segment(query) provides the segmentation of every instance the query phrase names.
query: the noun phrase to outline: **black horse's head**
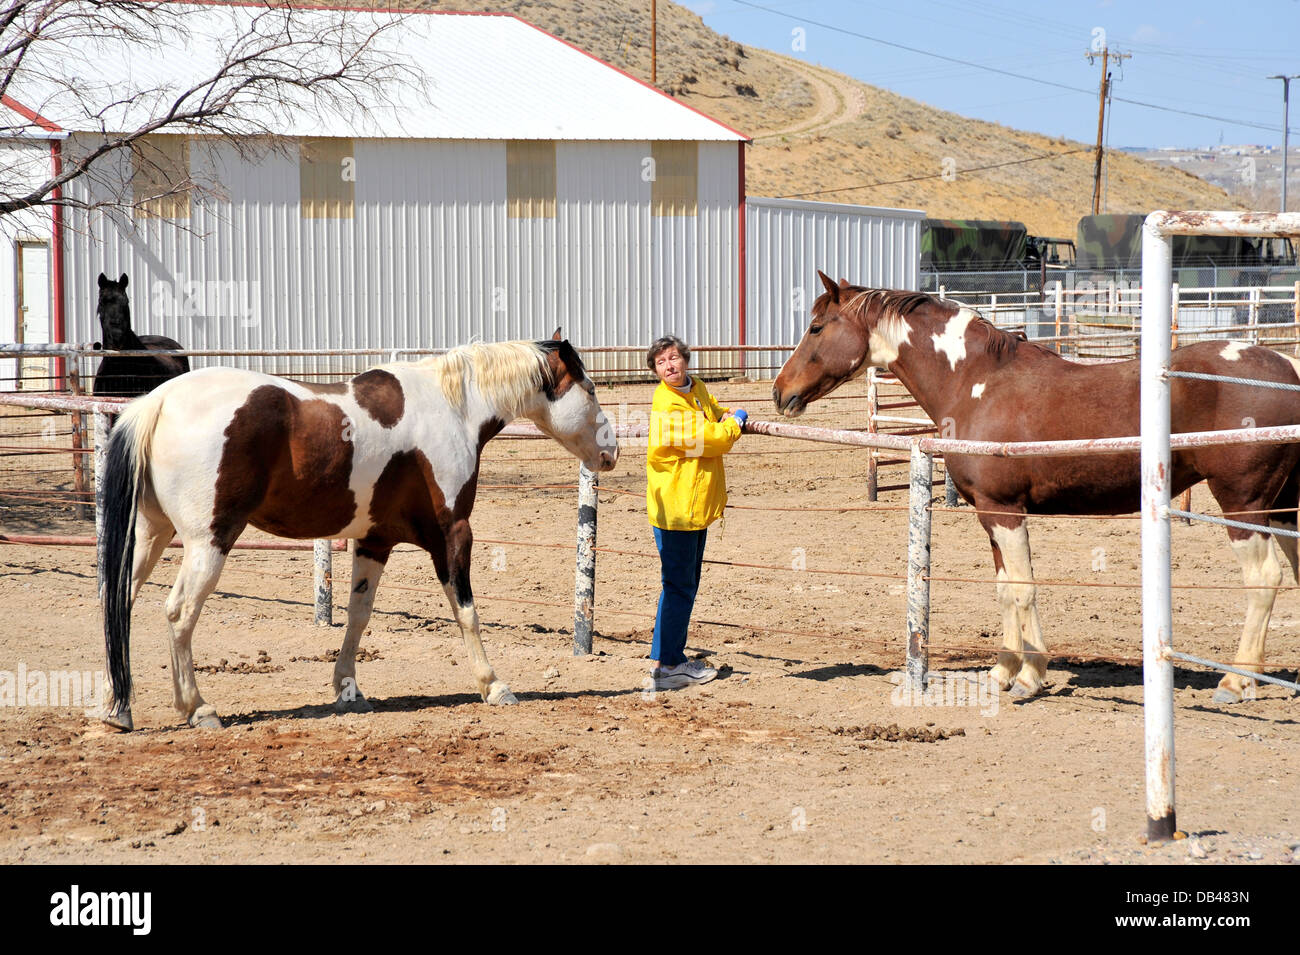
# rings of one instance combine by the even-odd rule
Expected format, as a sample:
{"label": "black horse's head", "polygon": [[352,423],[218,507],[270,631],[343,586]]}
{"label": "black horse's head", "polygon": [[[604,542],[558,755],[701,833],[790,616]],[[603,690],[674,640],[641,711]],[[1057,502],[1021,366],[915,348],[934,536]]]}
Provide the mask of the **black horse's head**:
{"label": "black horse's head", "polygon": [[131,326],[129,301],[126,291],[129,277],[123,273],[119,281],[115,282],[101,273],[98,278],[99,295],[97,313],[104,338],[103,344],[106,349],[120,348],[134,336]]}

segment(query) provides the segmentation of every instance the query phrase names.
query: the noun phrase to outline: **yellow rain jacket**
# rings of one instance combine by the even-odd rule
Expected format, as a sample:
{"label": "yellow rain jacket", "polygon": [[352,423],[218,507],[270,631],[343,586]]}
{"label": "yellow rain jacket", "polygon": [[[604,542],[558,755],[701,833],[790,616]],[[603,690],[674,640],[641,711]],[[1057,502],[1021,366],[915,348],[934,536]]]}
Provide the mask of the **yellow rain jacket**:
{"label": "yellow rain jacket", "polygon": [[662,381],[655,391],[651,413],[647,454],[647,506],[650,524],[665,530],[703,530],[723,515],[727,497],[722,456],[730,450],[742,432],[735,419],[720,420],[730,409],[720,407],[699,378],[693,375],[690,393],[685,396]]}

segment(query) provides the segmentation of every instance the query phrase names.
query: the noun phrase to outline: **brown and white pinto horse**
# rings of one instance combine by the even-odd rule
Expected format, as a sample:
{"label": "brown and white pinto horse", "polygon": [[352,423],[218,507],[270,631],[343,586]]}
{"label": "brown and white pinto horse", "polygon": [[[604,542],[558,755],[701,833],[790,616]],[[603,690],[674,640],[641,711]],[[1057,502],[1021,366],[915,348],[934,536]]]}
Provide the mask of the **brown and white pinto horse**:
{"label": "brown and white pinto horse", "polygon": [[[874,365],[894,373],[948,438],[1005,442],[1115,437],[1139,434],[1139,362],[1088,365],[1070,362],[1046,347],[997,328],[970,309],[923,294],[854,287],[819,274],[826,290],[814,303],[810,327],[776,379],[773,395],[778,411],[790,417]],[[1026,516],[1035,513],[1112,514],[1137,511],[1141,492],[1138,452],[1092,456],[1014,458],[946,455],[946,464],[959,493],[979,510],[979,518],[990,538],[1003,620],[1003,645],[991,677],[1016,696],[1030,697],[1042,689],[1048,658],[1036,607]],[[1300,492],[1300,444],[1201,447],[1172,454],[1173,494],[1204,480],[1226,515],[1246,523],[1295,529]],[[1300,424],[1300,394],[1218,382],[1178,379],[1171,381],[1171,431],[1184,432]],[[1227,530],[1248,586],[1247,612],[1237,660],[1243,668],[1262,671],[1266,632],[1282,570],[1266,532]],[[1300,384],[1298,361],[1244,342],[1201,342],[1173,351],[1173,369]],[[1251,679],[1227,673],[1215,693],[1216,702],[1238,702]],[[1294,571],[1298,570],[1295,538],[1277,538]]]}
{"label": "brown and white pinto horse", "polygon": [[526,417],[594,471],[608,471],[617,461],[618,444],[578,355],[566,340],[468,345],[420,362],[385,364],[339,384],[315,385],[229,368],[202,369],[166,383],[128,406],[112,433],[107,450],[103,544],[106,565],[103,592],[108,681],[104,721],[131,730],[130,614],[132,603],[175,531],[185,545],[182,565],[167,602],[175,705],[192,726],[221,727],[215,708],[203,701],[195,681],[190,639],[203,604],[216,585],[228,552],[247,525],[290,538],[352,538],[355,542],[347,627],[333,675],[338,710],[370,710],[355,681],[355,652],[370,615],[379,578],[395,544],[413,543],[428,551],[466,641],[479,692],[489,704],[516,703],[508,685],[496,677],[483,649],[470,582],[471,514],[483,445],[515,417]]}

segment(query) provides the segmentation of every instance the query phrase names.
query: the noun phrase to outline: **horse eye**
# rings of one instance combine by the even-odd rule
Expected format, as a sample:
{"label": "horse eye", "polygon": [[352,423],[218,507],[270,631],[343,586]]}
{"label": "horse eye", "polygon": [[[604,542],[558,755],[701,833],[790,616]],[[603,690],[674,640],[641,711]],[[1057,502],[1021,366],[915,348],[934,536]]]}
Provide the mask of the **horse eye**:
{"label": "horse eye", "polygon": [[814,335],[818,334],[823,330],[823,326],[818,325],[814,325],[809,327],[809,333]]}

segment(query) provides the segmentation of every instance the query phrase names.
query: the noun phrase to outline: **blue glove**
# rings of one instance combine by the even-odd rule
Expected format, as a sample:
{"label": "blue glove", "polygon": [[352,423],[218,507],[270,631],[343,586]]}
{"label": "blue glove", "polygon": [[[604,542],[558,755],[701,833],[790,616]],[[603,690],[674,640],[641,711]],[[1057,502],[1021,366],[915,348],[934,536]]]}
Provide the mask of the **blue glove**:
{"label": "blue glove", "polygon": [[731,412],[733,417],[742,428],[747,421],[748,415],[744,409],[736,409]]}

